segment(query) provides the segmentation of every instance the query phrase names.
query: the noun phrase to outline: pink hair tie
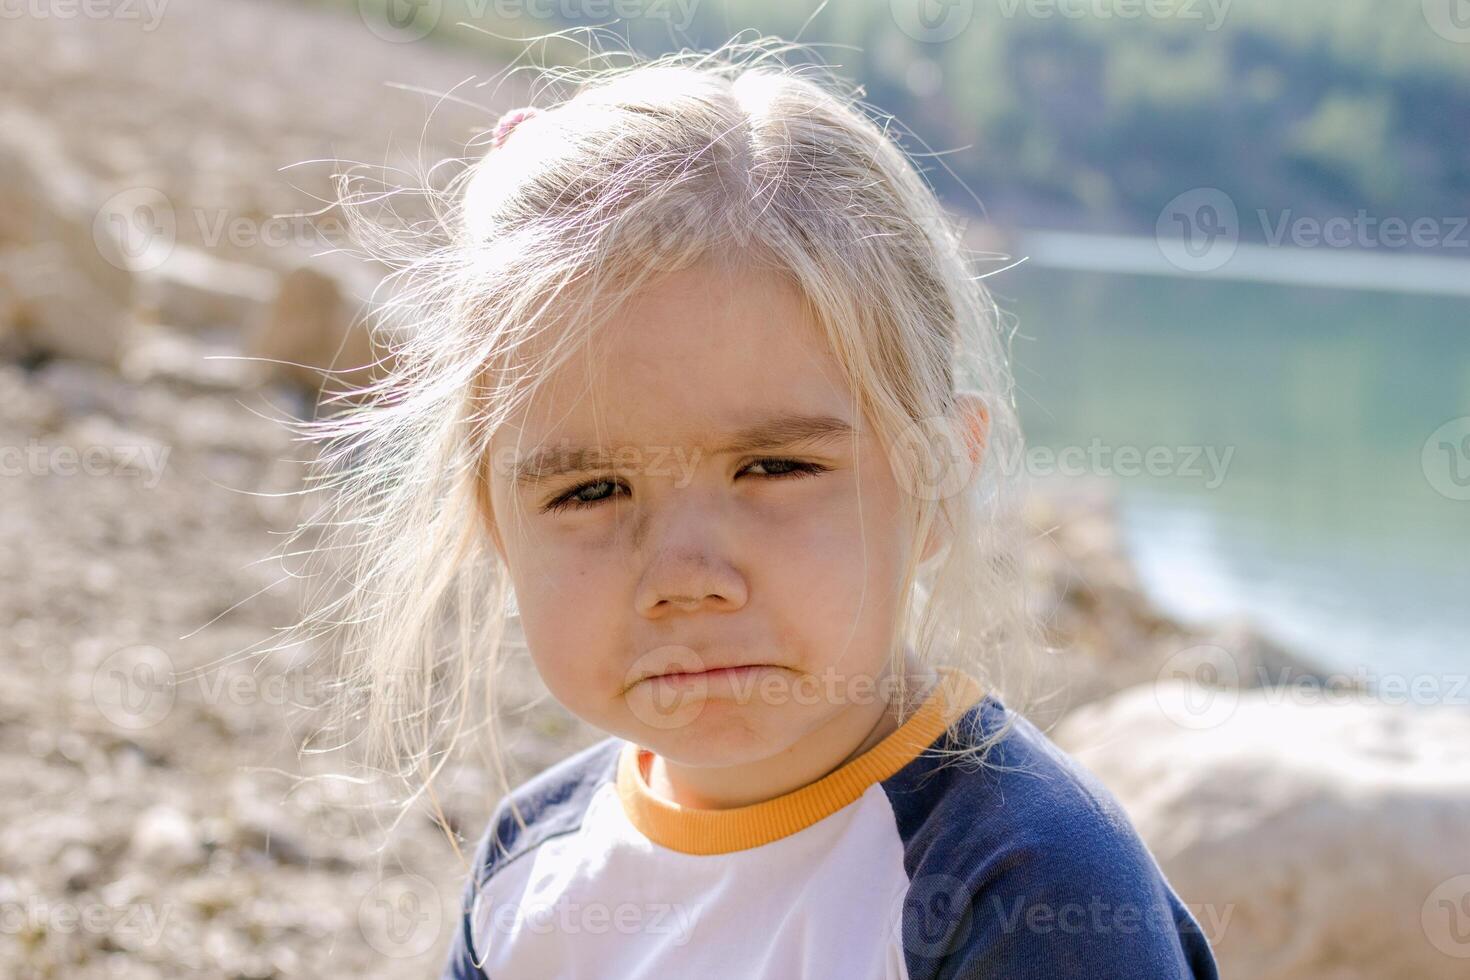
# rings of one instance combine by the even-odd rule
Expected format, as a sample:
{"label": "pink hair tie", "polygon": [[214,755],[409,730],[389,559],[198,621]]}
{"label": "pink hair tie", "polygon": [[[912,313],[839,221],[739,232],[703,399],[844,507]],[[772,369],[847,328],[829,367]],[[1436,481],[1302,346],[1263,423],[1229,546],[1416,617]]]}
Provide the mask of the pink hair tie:
{"label": "pink hair tie", "polygon": [[502,116],[496,125],[493,136],[493,148],[500,148],[518,125],[524,121],[540,114],[540,110],[535,107],[528,106],[508,111]]}

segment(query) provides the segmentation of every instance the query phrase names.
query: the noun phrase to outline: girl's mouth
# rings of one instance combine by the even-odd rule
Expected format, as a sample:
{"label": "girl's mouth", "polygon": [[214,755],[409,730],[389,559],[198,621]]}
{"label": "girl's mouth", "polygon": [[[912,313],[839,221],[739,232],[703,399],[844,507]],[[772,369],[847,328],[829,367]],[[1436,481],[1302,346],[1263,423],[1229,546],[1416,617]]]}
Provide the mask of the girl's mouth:
{"label": "girl's mouth", "polygon": [[716,668],[692,672],[677,672],[654,676],[651,680],[684,686],[703,684],[713,681],[744,680],[756,677],[767,671],[781,669],[772,664],[751,664],[728,667]]}

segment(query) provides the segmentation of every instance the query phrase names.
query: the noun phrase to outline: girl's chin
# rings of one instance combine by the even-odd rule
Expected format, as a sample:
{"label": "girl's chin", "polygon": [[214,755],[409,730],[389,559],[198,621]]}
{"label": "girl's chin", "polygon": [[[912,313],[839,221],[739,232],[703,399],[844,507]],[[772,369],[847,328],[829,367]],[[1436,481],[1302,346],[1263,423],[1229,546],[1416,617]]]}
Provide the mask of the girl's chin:
{"label": "girl's chin", "polygon": [[635,740],[639,746],[650,750],[667,761],[682,766],[696,768],[729,768],[758,762],[779,753],[797,740],[799,730],[787,725],[751,725],[748,718],[743,725],[713,725],[713,719],[702,719],[706,725],[697,720],[683,729],[675,730],[650,731]]}

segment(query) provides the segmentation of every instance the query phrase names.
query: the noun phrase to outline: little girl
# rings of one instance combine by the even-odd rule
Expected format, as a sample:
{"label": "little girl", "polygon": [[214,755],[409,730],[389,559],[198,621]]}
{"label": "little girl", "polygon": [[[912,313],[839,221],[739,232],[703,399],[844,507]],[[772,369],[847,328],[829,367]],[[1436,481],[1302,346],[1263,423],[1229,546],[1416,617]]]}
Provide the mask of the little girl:
{"label": "little girl", "polygon": [[[370,548],[334,612],[356,632],[349,653],[385,758],[413,760],[428,793],[476,701],[490,708],[512,597],[530,659],[553,697],[608,736],[508,792],[478,840],[443,978],[1216,978],[1210,946],[1109,791],[1003,700],[1037,642],[1022,593],[1012,467],[1020,441],[999,317],[967,265],[960,236],[913,165],[838,80],[763,58],[743,59],[733,49],[634,61],[591,73],[557,105],[507,113],[483,156],[451,187],[450,238],[406,269],[423,283],[393,301],[412,318],[370,408],[323,422],[354,454],[340,481]],[[441,643],[449,612],[459,629]]]}

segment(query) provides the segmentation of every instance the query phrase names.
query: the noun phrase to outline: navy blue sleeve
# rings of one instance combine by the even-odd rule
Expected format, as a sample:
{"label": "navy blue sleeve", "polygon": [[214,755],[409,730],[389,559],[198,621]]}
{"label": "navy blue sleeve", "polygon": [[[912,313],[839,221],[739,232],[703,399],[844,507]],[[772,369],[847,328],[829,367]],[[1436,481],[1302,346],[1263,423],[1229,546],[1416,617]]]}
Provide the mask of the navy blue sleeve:
{"label": "navy blue sleeve", "polygon": [[[886,785],[905,845],[905,863],[910,879],[902,916],[904,954],[912,980],[1058,980],[1124,977],[1142,980],[1218,980],[1216,963],[1207,940],[1194,917],[1178,897],[1115,798],[1092,775],[1020,717],[1014,730],[991,752],[991,768],[925,765]],[[1002,708],[986,705],[986,723],[998,722]]]}
{"label": "navy blue sleeve", "polygon": [[[1175,896],[1140,841],[1103,820],[1080,820],[1051,824],[1046,837],[1019,842],[947,882],[960,891],[951,907],[961,914],[937,921],[951,929],[931,976],[951,980],[993,977],[1042,980],[1070,978],[1123,977],[1149,980],[1218,980],[1209,946],[1191,914]],[[928,921],[928,934],[934,936],[936,922]]]}
{"label": "navy blue sleeve", "polygon": [[459,922],[453,935],[439,980],[486,980],[486,974],[475,964],[478,957],[474,948],[472,929],[474,903],[482,877],[490,864],[490,848],[493,832],[500,825],[506,814],[506,804],[502,802],[488,822],[487,828],[480,838],[469,866],[467,878],[462,894]]}

